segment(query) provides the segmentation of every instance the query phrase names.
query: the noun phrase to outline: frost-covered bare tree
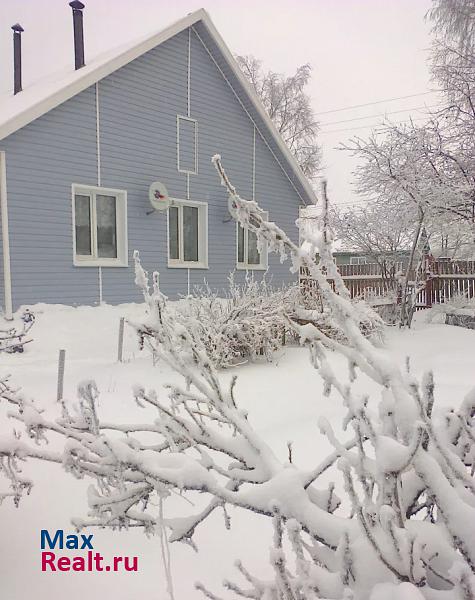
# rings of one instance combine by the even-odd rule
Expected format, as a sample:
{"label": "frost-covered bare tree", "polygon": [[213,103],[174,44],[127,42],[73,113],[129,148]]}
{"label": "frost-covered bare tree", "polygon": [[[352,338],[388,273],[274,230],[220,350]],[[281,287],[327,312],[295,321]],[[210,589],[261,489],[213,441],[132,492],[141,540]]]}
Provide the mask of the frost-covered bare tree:
{"label": "frost-covered bare tree", "polygon": [[408,203],[414,203],[424,215],[439,215],[451,220],[457,219],[472,225],[475,202],[475,178],[470,165],[470,159],[462,154],[451,136],[451,132],[435,118],[423,126],[387,123],[383,131],[373,134],[366,140],[356,137],[341,148],[354,154],[362,160],[355,172],[356,191],[367,198],[377,198],[392,202],[396,199],[403,199]]}
{"label": "frost-covered bare tree", "polygon": [[[226,589],[239,597],[267,600],[385,600],[390,597],[417,600],[475,600],[475,539],[473,527],[475,516],[475,390],[468,394],[454,410],[441,414],[435,408],[435,380],[430,371],[419,382],[409,372],[401,371],[386,350],[374,346],[360,331],[362,321],[368,317],[367,309],[352,303],[331,256],[329,231],[307,233],[305,249],[297,245],[274,223],[268,221],[256,202],[242,200],[226,175],[218,155],[213,159],[228,192],[231,215],[283,258],[290,257],[293,271],[305,266],[319,284],[336,322],[346,335],[346,344],[328,337],[308,319],[304,326],[293,320],[292,325],[310,352],[311,361],[323,381],[323,391],[315,390],[316,403],[333,391],[347,409],[342,429],[352,433],[344,438],[336,426],[321,418],[318,427],[335,449],[309,469],[300,468],[289,447],[288,460],[281,461],[253,427],[251,416],[240,407],[235,378],[220,378],[193,327],[185,328],[160,291],[156,274],[151,284],[136,255],[136,284],[142,289],[148,312],[146,321],[138,325],[139,331],[155,336],[160,358],[182,376],[183,383],[170,386],[167,400],[138,386],[133,393],[139,405],[149,405],[155,412],[155,419],[125,424],[103,421],[98,410],[98,390],[93,382],[80,384],[77,411],[65,407],[58,420],[47,419],[34,403],[21,396],[6,397],[13,405],[13,417],[24,424],[30,440],[14,436],[0,444],[3,471],[16,490],[21,483],[20,462],[30,457],[57,462],[76,477],[89,477],[94,483],[88,494],[90,517],[75,520],[76,526],[141,527],[148,533],[167,533],[170,541],[192,542],[194,533],[216,509],[224,511],[226,527],[230,524],[226,506],[238,507],[272,519],[275,531],[269,558],[275,576],[265,581],[255,576],[241,562],[237,565],[244,583],[224,582]],[[195,513],[163,521],[162,502],[172,493],[188,494],[198,491],[209,500]],[[358,377],[369,378],[380,391],[372,397],[357,391],[353,383]],[[335,351],[348,361],[348,377],[335,373],[329,355]],[[334,483],[322,487],[320,478],[334,468],[336,485],[341,479],[345,502],[338,499]],[[44,442],[54,433],[65,439],[63,452],[51,451]],[[222,597],[198,584],[205,595],[214,600]],[[328,282],[328,275],[334,280],[335,290]]]}
{"label": "frost-covered bare tree", "polygon": [[405,300],[408,296],[409,272],[418,265],[417,252],[421,232],[425,230],[430,234],[432,225],[459,223],[463,229],[471,231],[472,247],[475,252],[475,173],[471,165],[473,159],[470,152],[461,151],[458,141],[452,137],[452,129],[435,117],[423,126],[417,126],[413,123],[403,124],[387,123],[383,131],[373,134],[367,139],[355,138],[341,148],[352,153],[361,160],[355,171],[356,190],[360,195],[377,202],[403,203],[414,216],[413,237],[409,262],[406,273],[402,306],[403,312],[410,316],[411,311],[405,311]]}
{"label": "frost-covered bare tree", "polygon": [[[444,105],[438,112],[439,120],[443,119],[444,127],[444,144],[448,150],[447,155],[450,159],[455,173],[471,182],[461,195],[465,198],[468,218],[475,232],[475,188],[472,175],[475,169],[475,3],[471,0],[434,0],[432,8],[428,15],[433,25],[433,45],[431,59],[431,66],[434,82],[440,87]],[[472,242],[475,247],[475,233],[472,233]]]}
{"label": "frost-covered bare tree", "polygon": [[472,260],[475,256],[475,249],[473,241],[473,231],[470,223],[456,219],[450,220],[445,217],[435,216],[427,219],[428,223],[428,227],[430,250],[433,256],[437,258],[442,257],[446,257],[455,260]]}
{"label": "frost-covered bare tree", "polygon": [[[453,162],[456,155],[458,170],[463,169],[468,177],[473,173],[475,164],[475,3],[471,0],[433,0],[433,6],[428,15],[433,25],[433,49],[430,63],[434,81],[439,86],[443,100],[443,106],[438,112],[439,118],[444,120],[444,141],[449,150],[448,154]],[[472,204],[471,220],[475,224],[475,190],[472,182],[471,196]]]}
{"label": "frost-covered bare tree", "polygon": [[417,213],[415,204],[396,200],[391,202],[378,198],[371,200],[365,205],[357,209],[353,208],[347,209],[334,206],[330,212],[330,222],[336,238],[346,247],[365,253],[369,258],[371,262],[379,265],[383,279],[387,284],[389,289],[393,288],[404,254],[410,249],[414,236],[414,227],[417,220]]}
{"label": "frost-covered bare tree", "polygon": [[317,140],[318,126],[314,111],[311,105],[311,99],[305,90],[311,76],[311,66],[307,64],[300,66],[293,75],[288,76],[271,71],[264,71],[261,61],[250,55],[236,57],[238,64],[261,100],[266,110],[306,176],[311,179],[315,177],[319,170],[321,156]]}
{"label": "frost-covered bare tree", "polygon": [[475,4],[474,0],[433,0],[433,5],[428,14],[433,24],[433,31],[438,38],[454,44],[457,47],[461,49],[467,48],[472,49],[475,41]]}
{"label": "frost-covered bare tree", "polygon": [[[361,162],[355,173],[357,192],[371,202],[366,212],[371,213],[374,205],[391,205],[391,209],[396,215],[400,206],[401,221],[409,211],[415,225],[406,232],[412,234],[411,255],[406,273],[401,310],[402,319],[410,323],[411,307],[406,305],[407,298],[414,298],[414,287],[409,290],[409,273],[417,264],[418,238],[423,230],[433,238],[442,253],[449,256],[459,252],[465,257],[472,258],[475,254],[475,53],[475,5],[473,0],[434,0],[432,8],[428,15],[433,24],[434,42],[431,64],[434,79],[441,89],[442,107],[422,125],[385,123],[382,129],[365,140],[356,137],[342,148],[353,153]],[[358,214],[353,214],[346,220],[358,222]],[[373,220],[371,214],[366,214],[370,227]],[[373,238],[370,245],[376,245]],[[344,234],[342,227],[338,233]]]}
{"label": "frost-covered bare tree", "polygon": [[[414,293],[417,284],[411,284],[411,275],[414,271],[414,267],[419,265],[422,257],[417,255],[428,207],[427,197],[432,192],[427,177],[427,169],[425,164],[419,160],[420,156],[417,137],[410,134],[408,126],[403,126],[388,124],[385,133],[374,133],[366,140],[356,137],[340,148],[350,152],[360,160],[354,174],[357,193],[378,204],[393,203],[397,212],[399,206],[401,217],[407,211],[412,216],[411,237],[409,244],[409,258],[403,280],[400,319],[400,325],[410,325],[413,309],[411,302],[418,294]],[[421,271],[416,267],[416,272]]]}

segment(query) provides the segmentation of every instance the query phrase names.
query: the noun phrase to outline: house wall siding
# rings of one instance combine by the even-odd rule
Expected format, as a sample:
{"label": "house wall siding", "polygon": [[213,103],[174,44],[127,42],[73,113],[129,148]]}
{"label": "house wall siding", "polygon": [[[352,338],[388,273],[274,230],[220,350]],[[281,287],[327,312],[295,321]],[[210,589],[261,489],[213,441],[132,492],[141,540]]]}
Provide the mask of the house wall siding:
{"label": "house wall siding", "polygon": [[[299,200],[294,189],[264,142],[254,130],[254,125],[209,55],[206,48],[193,31],[185,30],[0,142],[0,149],[6,150],[13,296],[14,307],[37,302],[76,304],[96,304],[100,298],[109,303],[140,301],[140,296],[134,284],[132,252],[139,249],[144,267],[150,271],[159,270],[162,290],[173,299],[206,280],[213,289],[222,289],[226,284],[226,278],[236,265],[236,224],[228,218],[226,194],[211,163],[211,156],[219,152],[234,184],[243,197],[256,199],[277,223],[297,238],[295,220],[298,215]],[[100,182],[101,186],[127,190],[129,267],[84,267],[73,267],[71,183],[96,185]],[[153,180],[164,181],[171,197],[208,202],[208,269],[175,269],[167,267],[167,216],[165,212],[149,214],[148,187]],[[189,175],[177,171],[176,114],[188,116],[198,121],[198,173]],[[269,258],[273,283],[279,284],[292,280],[288,264],[281,265],[276,256]],[[96,99],[99,107],[100,162],[97,154],[96,121]]]}
{"label": "house wall siding", "polygon": [[[3,240],[2,215],[0,210],[0,315],[5,309],[5,301],[4,280],[4,265],[3,244]],[[0,186],[1,184],[1,174],[0,172]]]}
{"label": "house wall siding", "polygon": [[89,88],[0,142],[0,148],[6,152],[7,187],[8,199],[12,290],[12,301],[15,308],[23,304],[40,302],[73,304],[78,303],[92,304],[98,301],[97,269],[81,269],[72,267],[72,214],[71,183],[76,182],[96,183],[97,177],[95,110],[95,99],[94,88]]}

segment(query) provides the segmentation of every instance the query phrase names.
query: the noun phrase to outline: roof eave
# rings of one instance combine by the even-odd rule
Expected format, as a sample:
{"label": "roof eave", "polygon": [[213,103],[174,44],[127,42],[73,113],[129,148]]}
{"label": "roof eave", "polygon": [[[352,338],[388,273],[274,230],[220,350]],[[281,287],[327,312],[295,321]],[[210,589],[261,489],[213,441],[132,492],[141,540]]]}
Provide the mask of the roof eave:
{"label": "roof eave", "polygon": [[[89,87],[135,59],[201,20],[209,18],[204,9],[200,9],[175,22],[170,26],[131,48],[125,50],[102,65],[98,66],[91,65],[89,72],[87,65],[80,70],[85,74],[81,77],[74,79],[67,85],[47,96],[37,103],[20,112],[0,126],[0,141],[31,122]],[[73,71],[71,77],[77,72]]]}
{"label": "roof eave", "polygon": [[274,137],[280,150],[283,154],[297,176],[309,198],[310,204],[317,204],[317,197],[309,181],[303,172],[266,111],[263,106],[255,91],[244,75],[228,47],[213,23],[206,10],[202,9],[203,13],[202,20],[214,38],[234,74],[250,98],[256,110]]}
{"label": "roof eave", "polygon": [[191,13],[160,32],[131,47],[99,66],[91,65],[89,72],[87,65],[81,69],[83,76],[78,78],[74,78],[70,83],[52,93],[33,105],[18,113],[0,126],[0,141],[94,84],[175,35],[201,21],[202,21],[215,41],[229,66],[249,97],[255,109],[267,127],[289,165],[294,172],[307,195],[310,204],[316,203],[317,199],[314,191],[306,177],[264,108],[255,91],[247,80],[226,44],[214,25],[210,17],[205,9],[200,9]]}

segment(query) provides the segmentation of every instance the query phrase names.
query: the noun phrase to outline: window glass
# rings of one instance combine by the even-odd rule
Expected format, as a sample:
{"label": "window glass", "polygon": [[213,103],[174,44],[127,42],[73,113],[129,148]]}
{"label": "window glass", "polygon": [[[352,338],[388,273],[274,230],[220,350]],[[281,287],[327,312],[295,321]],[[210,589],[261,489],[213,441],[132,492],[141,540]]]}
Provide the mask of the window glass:
{"label": "window glass", "polygon": [[206,246],[207,230],[206,204],[191,201],[174,199],[168,210],[168,234],[169,240],[168,249],[169,267],[178,267],[203,268],[207,263],[207,250]]}
{"label": "window glass", "polygon": [[244,242],[245,234],[244,230],[242,226],[238,224],[238,263],[244,263]]}
{"label": "window glass", "polygon": [[193,261],[198,262],[198,235],[199,221],[198,223],[199,212],[197,207],[189,206],[184,205],[183,208],[183,236],[184,258],[184,262]]}
{"label": "window glass", "polygon": [[178,207],[173,206],[169,208],[169,255],[170,259],[179,259],[179,236],[178,232],[179,228],[178,211]]}
{"label": "window glass", "polygon": [[248,264],[253,265],[260,265],[260,255],[257,246],[257,237],[256,233],[248,230]]}
{"label": "window glass", "polygon": [[77,195],[75,197],[75,226],[76,248],[76,254],[83,256],[90,256],[92,251],[91,250],[91,214],[90,197],[86,195]]}
{"label": "window glass", "polygon": [[117,258],[117,238],[116,215],[116,197],[97,194],[96,199],[97,240],[97,247],[98,257],[105,258]]}
{"label": "window glass", "polygon": [[350,257],[350,265],[362,265],[367,264],[367,257],[363,256],[364,257]]}

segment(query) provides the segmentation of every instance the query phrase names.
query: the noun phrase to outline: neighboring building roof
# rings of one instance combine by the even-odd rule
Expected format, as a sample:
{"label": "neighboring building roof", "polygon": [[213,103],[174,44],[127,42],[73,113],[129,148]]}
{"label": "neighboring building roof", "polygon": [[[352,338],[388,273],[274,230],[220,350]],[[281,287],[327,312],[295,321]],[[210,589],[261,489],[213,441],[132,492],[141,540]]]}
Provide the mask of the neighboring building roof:
{"label": "neighboring building roof", "polygon": [[211,51],[211,58],[235,92],[242,107],[249,115],[304,203],[309,204],[316,202],[315,194],[310,184],[266,112],[259,98],[248,82],[205,10],[201,9],[186,16],[160,32],[150,35],[132,43],[120,47],[98,57],[85,66],[78,70],[59,73],[25,89],[19,94],[0,97],[0,140],[20,129],[72,97],[184,30],[191,27]]}
{"label": "neighboring building roof", "polygon": [[347,249],[344,248],[340,249],[337,248],[333,250],[333,254],[340,256],[346,255],[357,256],[367,256],[371,254],[374,256],[378,255],[379,256],[389,255],[396,254],[404,255],[409,254],[409,250],[400,250],[393,252],[375,252],[377,251],[371,252],[367,250]]}

